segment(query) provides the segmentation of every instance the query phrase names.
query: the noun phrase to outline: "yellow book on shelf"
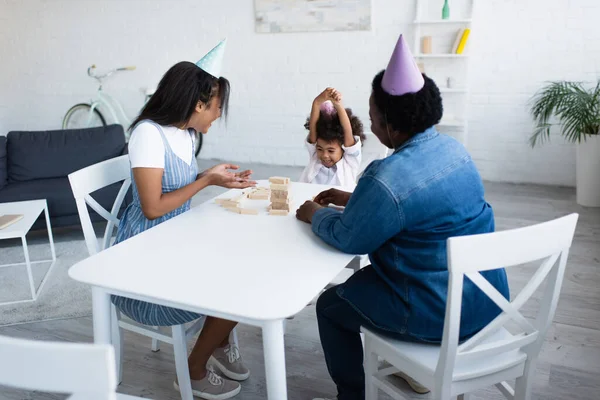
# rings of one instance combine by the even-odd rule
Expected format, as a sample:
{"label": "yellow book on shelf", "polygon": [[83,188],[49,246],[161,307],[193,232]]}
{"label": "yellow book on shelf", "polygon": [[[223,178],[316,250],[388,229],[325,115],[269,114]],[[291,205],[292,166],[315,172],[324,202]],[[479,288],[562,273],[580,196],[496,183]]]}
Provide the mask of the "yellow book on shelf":
{"label": "yellow book on shelf", "polygon": [[456,54],[462,54],[464,51],[465,47],[467,43],[468,38],[470,34],[470,28],[469,30],[468,28],[464,30],[462,37],[456,51]]}

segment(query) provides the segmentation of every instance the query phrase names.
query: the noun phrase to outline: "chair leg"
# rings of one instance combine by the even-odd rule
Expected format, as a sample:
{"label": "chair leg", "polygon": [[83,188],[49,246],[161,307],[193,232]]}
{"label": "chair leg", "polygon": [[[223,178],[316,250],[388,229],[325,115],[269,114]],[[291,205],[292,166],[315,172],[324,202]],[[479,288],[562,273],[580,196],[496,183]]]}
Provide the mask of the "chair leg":
{"label": "chair leg", "polygon": [[[157,352],[160,350],[159,343],[158,339],[154,338],[152,338],[152,345],[151,349],[153,352]],[[153,327],[158,330],[158,327],[156,326]]]}
{"label": "chair leg", "polygon": [[516,379],[515,385],[515,389],[514,400],[531,400],[531,385],[532,381],[531,376],[535,368],[534,363],[530,362],[526,362],[523,375]]}
{"label": "chair leg", "polygon": [[176,325],[172,327],[172,333],[174,349],[174,354],[178,384],[182,400],[193,400],[193,396],[189,371],[186,336],[184,325]]}
{"label": "chair leg", "polygon": [[116,367],[117,377],[117,382],[120,384],[122,381],[122,377],[123,349],[123,337],[121,334],[119,326],[120,313],[117,309],[114,304],[111,304],[111,342],[114,348],[115,354]]}
{"label": "chair leg", "polygon": [[374,374],[378,372],[378,356],[374,353],[370,351],[368,344],[366,344],[365,347],[364,370],[365,374],[365,390],[366,400],[378,400],[378,389],[375,385],[373,379]]}

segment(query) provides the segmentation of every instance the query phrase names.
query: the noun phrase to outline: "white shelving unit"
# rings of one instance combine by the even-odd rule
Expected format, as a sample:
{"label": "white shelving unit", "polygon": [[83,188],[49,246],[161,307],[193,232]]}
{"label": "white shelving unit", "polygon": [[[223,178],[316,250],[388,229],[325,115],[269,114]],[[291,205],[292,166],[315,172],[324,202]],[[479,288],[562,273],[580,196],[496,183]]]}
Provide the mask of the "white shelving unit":
{"label": "white shelving unit", "polygon": [[[469,93],[468,80],[468,62],[469,56],[468,51],[469,45],[467,41],[467,51],[462,54],[451,54],[451,45],[445,46],[436,46],[435,41],[436,33],[442,32],[441,36],[446,38],[445,44],[455,42],[455,33],[450,33],[452,28],[455,32],[460,28],[471,28],[474,4],[475,0],[450,0],[450,19],[441,19],[443,0],[415,0],[415,17],[413,23],[413,37],[414,43],[412,51],[415,56],[416,61],[424,66],[424,72],[429,75],[428,66],[434,64],[438,72],[446,66],[454,66],[454,69],[462,71],[462,76],[452,76],[453,80],[463,82],[455,87],[447,87],[447,79],[435,79],[444,100],[445,115],[438,125],[439,129],[449,128],[455,132],[454,136],[466,146],[468,127],[467,119],[468,111],[468,97]],[[434,52],[426,54],[422,54],[422,36],[434,36]],[[462,110],[458,115],[446,115],[446,111],[449,105]],[[434,17],[438,15],[439,19]],[[454,15],[458,17],[453,19]]]}

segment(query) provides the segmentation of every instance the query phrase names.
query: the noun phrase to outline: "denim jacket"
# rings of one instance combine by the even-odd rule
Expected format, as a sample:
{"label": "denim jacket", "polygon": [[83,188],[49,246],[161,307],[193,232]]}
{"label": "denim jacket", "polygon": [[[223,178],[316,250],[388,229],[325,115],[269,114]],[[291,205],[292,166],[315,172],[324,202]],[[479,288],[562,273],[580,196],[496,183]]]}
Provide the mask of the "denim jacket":
{"label": "denim jacket", "polygon": [[[357,274],[338,289],[338,294],[347,300],[360,312],[387,330],[410,335],[420,340],[436,342],[442,338],[449,275],[447,268],[446,241],[449,237],[494,232],[494,216],[491,206],[484,200],[484,188],[479,174],[470,156],[462,145],[447,135],[441,135],[432,127],[410,139],[387,158],[375,161],[368,166],[343,212],[328,208],[319,209],[312,218],[312,231],[326,242],[344,252],[354,254],[369,254],[376,280],[381,283],[366,282],[368,274]],[[465,338],[477,332],[499,314],[500,310],[486,295],[466,278],[464,283],[461,325],[461,338]],[[508,299],[509,292],[504,268],[481,274]],[[380,296],[390,297],[382,303]]]}

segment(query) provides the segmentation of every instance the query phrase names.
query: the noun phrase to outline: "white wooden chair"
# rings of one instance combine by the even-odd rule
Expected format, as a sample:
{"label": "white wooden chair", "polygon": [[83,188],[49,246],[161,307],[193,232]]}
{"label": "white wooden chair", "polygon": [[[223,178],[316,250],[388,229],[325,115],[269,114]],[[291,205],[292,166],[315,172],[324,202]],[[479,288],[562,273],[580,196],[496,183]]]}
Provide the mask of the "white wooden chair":
{"label": "white wooden chair", "polygon": [[[91,256],[109,247],[112,243],[112,238],[119,223],[118,214],[127,192],[131,185],[131,172],[128,154],[95,164],[69,174],[69,179],[76,203],[88,251]],[[202,329],[204,318],[199,319],[187,328],[183,325],[176,325],[171,327],[171,335],[166,335],[157,327],[149,327],[128,319],[123,319],[119,310],[112,304],[112,336],[111,341],[115,349],[118,382],[122,382],[122,366],[123,340],[120,329],[125,329],[152,338],[152,351],[159,351],[159,341],[173,345],[177,376],[183,400],[189,400],[193,398],[188,368],[187,340],[194,336]],[[110,212],[103,208],[90,194],[97,190],[122,181],[123,183]],[[96,236],[90,217],[87,205],[108,221],[103,238],[100,243]],[[237,335],[234,329],[229,341],[238,346]]]}
{"label": "white wooden chair", "polygon": [[[555,220],[527,227],[495,233],[449,238],[447,250],[450,278],[443,336],[441,346],[404,342],[387,339],[364,328],[365,349],[366,400],[376,400],[379,388],[396,399],[403,399],[388,375],[401,371],[433,391],[430,399],[447,400],[454,396],[465,399],[468,393],[494,384],[508,399],[529,400],[533,371],[546,334],[555,313],[568,255],[579,214],[572,214]],[[502,313],[476,335],[459,345],[459,330],[463,284],[466,276],[502,309]],[[509,303],[479,272],[527,263],[539,260],[544,260],[521,292]],[[541,306],[535,318],[529,321],[518,311],[545,280],[546,285],[540,302]],[[392,366],[378,370],[378,356],[389,362]],[[506,381],[516,379],[514,390]]]}
{"label": "white wooden chair", "polygon": [[80,343],[65,343],[27,340],[0,336],[0,385],[25,390],[72,394],[68,399],[75,400],[133,400],[142,398],[114,393],[117,386],[115,367],[114,351],[111,345],[84,344]]}

